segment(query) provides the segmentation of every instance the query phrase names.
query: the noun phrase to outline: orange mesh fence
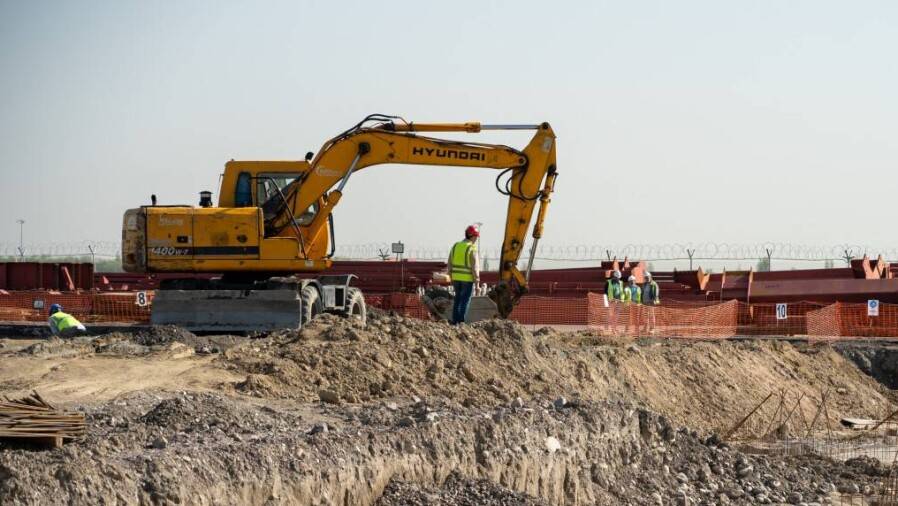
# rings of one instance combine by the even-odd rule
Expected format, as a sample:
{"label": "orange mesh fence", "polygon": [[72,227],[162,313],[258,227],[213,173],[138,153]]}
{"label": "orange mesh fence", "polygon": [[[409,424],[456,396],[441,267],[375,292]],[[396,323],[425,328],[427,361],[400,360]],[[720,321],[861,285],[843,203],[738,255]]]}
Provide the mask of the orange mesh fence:
{"label": "orange mesh fence", "polygon": [[510,314],[509,318],[523,324],[534,325],[557,325],[588,326],[588,298],[560,298],[537,296],[526,296],[521,298],[519,303]]}
{"label": "orange mesh fence", "polygon": [[134,293],[105,293],[92,296],[92,314],[89,316],[96,319],[88,321],[122,322],[149,322],[150,318],[153,292],[145,292],[148,298],[146,307],[138,304]]}
{"label": "orange mesh fence", "polygon": [[809,311],[806,315],[808,336],[813,339],[822,338],[839,337],[841,332],[839,317],[839,309],[840,303],[834,303],[815,310]]}
{"label": "orange mesh fence", "polygon": [[[781,304],[748,304],[736,301],[665,301],[660,306],[614,303],[606,304],[602,294],[589,293],[584,297],[562,297],[524,296],[509,318],[524,324],[566,326],[591,330],[602,335],[639,337],[702,338],[722,338],[736,336],[806,336],[810,339],[898,338],[898,304],[880,304],[878,316],[869,316],[866,303],[833,303],[827,305],[809,302]],[[138,292],[106,292],[0,291],[0,321],[45,321],[50,304],[61,304],[66,311],[85,322],[149,323],[153,292],[145,292],[147,305],[138,305]],[[430,320],[429,313],[417,294],[411,293],[365,294],[367,305],[410,317]]]}
{"label": "orange mesh fence", "polygon": [[893,338],[898,337],[898,305],[892,304],[879,304],[878,315],[869,315],[867,304],[861,303],[835,303],[809,315],[809,336],[814,339],[834,339],[857,338],[863,339],[880,338]]}
{"label": "orange mesh fence", "polygon": [[368,306],[373,307],[387,311],[392,311],[402,316],[423,319],[430,319],[430,315],[429,311],[418,295],[410,293],[390,293],[386,294],[365,294],[365,301]]}
{"label": "orange mesh fence", "polygon": [[17,291],[0,293],[0,321],[46,321],[51,304],[60,304],[64,311],[84,322],[111,322],[140,323],[149,322],[150,308],[153,292],[145,292],[148,305],[143,307],[137,304],[137,294],[130,292],[107,292],[103,293],[89,292]]}
{"label": "orange mesh fence", "polygon": [[841,335],[859,337],[898,337],[898,305],[890,304],[880,304],[878,316],[868,316],[867,305],[862,303],[855,303],[851,304],[839,304],[839,320]]}
{"label": "orange mesh fence", "polygon": [[745,336],[783,336],[808,335],[808,313],[820,310],[825,304],[809,302],[797,302],[781,304],[772,303],[754,304],[740,303],[739,309],[737,334]]}
{"label": "orange mesh fence", "polygon": [[638,337],[705,338],[716,338],[736,336],[737,325],[738,301],[709,304],[702,302],[694,304],[681,303],[670,306],[665,305],[651,306],[610,301],[607,304],[603,295],[591,293],[587,295],[589,303],[589,316],[588,320],[590,328],[604,335]]}

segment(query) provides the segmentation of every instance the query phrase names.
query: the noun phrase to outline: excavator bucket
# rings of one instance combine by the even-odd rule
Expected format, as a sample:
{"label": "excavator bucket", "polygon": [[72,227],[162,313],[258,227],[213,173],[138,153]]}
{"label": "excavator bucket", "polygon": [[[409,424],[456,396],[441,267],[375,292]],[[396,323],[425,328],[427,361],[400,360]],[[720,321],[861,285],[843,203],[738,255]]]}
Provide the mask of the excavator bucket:
{"label": "excavator bucket", "polygon": [[519,298],[519,297],[510,287],[507,283],[499,283],[489,292],[488,297],[495,305],[498,315],[502,318],[507,318],[513,310]]}

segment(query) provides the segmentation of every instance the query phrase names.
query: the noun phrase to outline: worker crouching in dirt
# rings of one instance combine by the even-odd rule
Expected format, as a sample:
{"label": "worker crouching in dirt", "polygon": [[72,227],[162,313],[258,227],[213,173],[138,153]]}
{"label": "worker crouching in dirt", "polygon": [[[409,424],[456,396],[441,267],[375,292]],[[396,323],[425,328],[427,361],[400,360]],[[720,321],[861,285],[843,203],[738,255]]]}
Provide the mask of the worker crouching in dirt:
{"label": "worker crouching in dirt", "polygon": [[476,246],[476,242],[479,237],[479,229],[472,224],[465,229],[465,239],[454,244],[451,250],[448,262],[454,293],[453,309],[451,323],[455,325],[465,322],[474,286],[480,282],[480,269]]}
{"label": "worker crouching in dirt", "polygon": [[71,337],[86,334],[86,329],[84,325],[73,316],[63,312],[61,304],[51,304],[49,311],[49,316],[48,323],[53,335],[61,337]]}

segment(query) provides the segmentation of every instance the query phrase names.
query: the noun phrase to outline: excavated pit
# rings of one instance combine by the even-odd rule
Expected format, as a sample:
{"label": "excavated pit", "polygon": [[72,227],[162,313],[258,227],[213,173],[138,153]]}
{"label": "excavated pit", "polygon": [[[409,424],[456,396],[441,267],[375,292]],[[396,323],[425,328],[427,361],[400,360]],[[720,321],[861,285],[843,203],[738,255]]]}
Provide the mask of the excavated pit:
{"label": "excavated pit", "polygon": [[898,389],[898,345],[890,343],[855,342],[857,343],[843,343],[836,346],[837,351],[856,364],[858,368],[890,389]]}

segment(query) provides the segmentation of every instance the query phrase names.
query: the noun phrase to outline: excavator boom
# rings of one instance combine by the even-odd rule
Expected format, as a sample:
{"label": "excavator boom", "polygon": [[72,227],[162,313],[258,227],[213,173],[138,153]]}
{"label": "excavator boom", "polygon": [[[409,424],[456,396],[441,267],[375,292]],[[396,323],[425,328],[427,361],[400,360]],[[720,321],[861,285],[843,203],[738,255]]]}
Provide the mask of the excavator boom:
{"label": "excavator boom", "polygon": [[[516,302],[527,291],[527,277],[517,267],[536,204],[541,207],[534,225],[533,248],[528,263],[528,271],[532,264],[536,244],[541,237],[544,222],[556,176],[555,134],[548,123],[525,125],[485,125],[475,122],[457,124],[445,123],[411,123],[388,121],[370,127],[360,126],[328,141],[311,163],[311,169],[305,178],[293,182],[285,193],[287,201],[294,201],[293,210],[305,209],[323,195],[332,203],[325,214],[329,213],[340,199],[345,187],[353,173],[369,166],[388,163],[472,167],[503,170],[497,180],[497,190],[509,198],[499,271],[499,284],[491,293],[500,315],[507,318]],[[520,151],[507,146],[443,140],[415,135],[414,132],[460,132],[477,133],[486,130],[534,130],[535,134],[526,147]],[[500,186],[499,181],[507,174],[507,178]],[[280,217],[282,223],[285,217],[284,212]]]}

